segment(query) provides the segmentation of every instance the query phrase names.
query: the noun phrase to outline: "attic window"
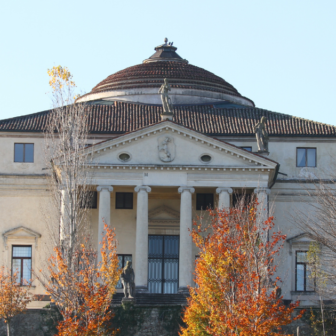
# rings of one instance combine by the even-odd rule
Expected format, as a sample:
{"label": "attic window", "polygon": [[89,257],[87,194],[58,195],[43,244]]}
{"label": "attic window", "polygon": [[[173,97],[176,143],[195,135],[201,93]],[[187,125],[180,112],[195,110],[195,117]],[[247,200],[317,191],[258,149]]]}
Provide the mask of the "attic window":
{"label": "attic window", "polygon": [[206,163],[210,162],[212,158],[211,157],[210,155],[202,155],[201,158],[202,161]]}
{"label": "attic window", "polygon": [[130,159],[130,155],[126,153],[123,153],[119,155],[119,159],[124,162],[129,161]]}

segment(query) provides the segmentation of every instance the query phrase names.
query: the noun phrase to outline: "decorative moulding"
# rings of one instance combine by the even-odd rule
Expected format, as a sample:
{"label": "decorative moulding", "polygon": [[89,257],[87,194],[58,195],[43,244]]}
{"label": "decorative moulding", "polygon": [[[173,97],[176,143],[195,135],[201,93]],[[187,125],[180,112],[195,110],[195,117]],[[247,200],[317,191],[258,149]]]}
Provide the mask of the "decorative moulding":
{"label": "decorative moulding", "polygon": [[211,167],[205,165],[201,166],[164,166],[148,164],[130,165],[107,164],[109,163],[102,164],[100,163],[98,164],[89,164],[86,166],[90,169],[101,169],[132,170],[132,169],[137,170],[160,170],[175,171],[180,170],[180,171],[184,170],[189,171],[203,171],[201,170],[207,171],[230,172],[234,171],[258,172],[270,172],[274,168],[262,167],[255,168],[251,167],[227,167],[223,168],[223,166],[209,166]]}
{"label": "decorative moulding", "polygon": [[35,241],[35,248],[39,247],[38,246],[38,238],[41,238],[41,234],[35,231],[25,227],[23,226],[19,226],[21,227],[14,228],[7,231],[2,234],[3,236],[4,241],[5,249],[8,249],[8,240],[23,240],[28,242]]}

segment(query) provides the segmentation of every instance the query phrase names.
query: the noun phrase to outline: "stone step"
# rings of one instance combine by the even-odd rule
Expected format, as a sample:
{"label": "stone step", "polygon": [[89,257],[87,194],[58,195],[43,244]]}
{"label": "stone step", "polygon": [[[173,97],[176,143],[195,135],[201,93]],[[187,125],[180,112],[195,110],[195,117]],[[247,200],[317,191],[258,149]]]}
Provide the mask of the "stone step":
{"label": "stone step", "polygon": [[[187,305],[187,295],[178,293],[179,294],[162,294],[142,293],[137,293],[135,296],[135,306],[156,306],[179,305]],[[124,296],[124,293],[116,293],[113,297],[112,301],[112,305],[120,305],[121,301]]]}

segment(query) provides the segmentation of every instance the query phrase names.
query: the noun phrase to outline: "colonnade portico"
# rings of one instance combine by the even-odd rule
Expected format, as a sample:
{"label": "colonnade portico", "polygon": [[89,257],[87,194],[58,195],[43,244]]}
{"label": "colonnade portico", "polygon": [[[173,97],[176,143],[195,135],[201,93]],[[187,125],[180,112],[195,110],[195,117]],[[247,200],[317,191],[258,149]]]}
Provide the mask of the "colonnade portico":
{"label": "colonnade portico", "polygon": [[[180,242],[179,251],[179,272],[178,277],[179,281],[178,292],[184,293],[188,291],[188,286],[193,286],[193,270],[194,266],[193,243],[190,234],[193,219],[192,214],[193,207],[192,196],[195,192],[195,188],[190,186],[175,187],[180,194],[180,223],[179,238]],[[134,187],[134,190],[137,194],[135,238],[135,255],[133,255],[133,265],[135,272],[135,283],[137,292],[146,292],[148,289],[148,245],[149,241],[148,237],[149,233],[148,204],[148,195],[151,191],[151,187],[142,185]],[[98,224],[98,245],[102,238],[102,233],[104,229],[104,222],[108,225],[110,225],[111,208],[111,193],[114,188],[110,185],[101,185],[96,188],[99,193],[99,207],[98,211],[99,215]],[[230,208],[230,199],[233,189],[228,187],[219,187],[215,190],[218,195],[218,208]],[[262,213],[267,212],[267,195],[270,189],[264,188],[255,188],[255,192],[262,198],[259,208]],[[266,213],[259,218],[266,218]],[[101,256],[98,253],[100,261]]]}

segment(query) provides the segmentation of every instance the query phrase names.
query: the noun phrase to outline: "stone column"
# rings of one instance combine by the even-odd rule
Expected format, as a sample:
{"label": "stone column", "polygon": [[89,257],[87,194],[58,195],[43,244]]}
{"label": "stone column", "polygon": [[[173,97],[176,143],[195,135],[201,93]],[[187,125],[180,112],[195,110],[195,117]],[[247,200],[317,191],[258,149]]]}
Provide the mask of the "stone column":
{"label": "stone column", "polygon": [[100,250],[101,246],[100,242],[102,241],[104,228],[104,223],[105,223],[110,226],[110,202],[111,204],[110,196],[110,192],[114,191],[112,186],[104,185],[102,185],[97,187],[97,191],[99,192],[99,208],[98,229],[98,243],[97,247],[98,255],[98,262],[101,261],[101,257]]}
{"label": "stone column", "polygon": [[188,284],[190,287],[193,283],[193,277],[192,273],[193,269],[194,259],[192,252],[192,238],[190,235],[192,227],[192,193],[194,193],[195,189],[191,187],[181,187],[177,191],[181,193],[180,214],[180,244],[179,267],[179,292],[184,293],[188,293]]}
{"label": "stone column", "polygon": [[230,195],[231,195],[233,191],[232,188],[217,188],[216,191],[217,194],[219,194],[218,209],[221,209],[226,208],[226,209],[230,208]]}
{"label": "stone column", "polygon": [[256,224],[259,226],[267,219],[269,215],[268,212],[268,196],[270,193],[270,189],[266,188],[259,188],[259,187],[254,190],[254,192],[256,195],[258,203],[259,203],[257,207],[257,220]]}
{"label": "stone column", "polygon": [[151,190],[151,188],[147,186],[137,186],[134,191],[137,192],[137,207],[136,230],[136,235],[135,258],[135,283],[137,292],[146,292],[148,289],[148,194]]}

